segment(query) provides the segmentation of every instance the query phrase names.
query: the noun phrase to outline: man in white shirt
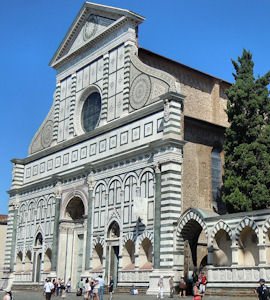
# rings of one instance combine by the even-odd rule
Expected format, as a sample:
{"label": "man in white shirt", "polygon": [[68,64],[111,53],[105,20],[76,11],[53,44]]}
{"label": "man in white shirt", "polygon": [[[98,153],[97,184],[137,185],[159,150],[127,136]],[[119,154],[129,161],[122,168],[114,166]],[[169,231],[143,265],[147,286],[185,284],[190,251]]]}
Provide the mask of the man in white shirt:
{"label": "man in white shirt", "polygon": [[104,278],[103,280],[102,275],[98,275],[100,276],[96,279],[99,283],[99,294],[98,292],[100,300],[103,300],[104,286]]}
{"label": "man in white shirt", "polygon": [[54,289],[54,285],[52,284],[50,279],[46,279],[46,281],[44,285],[44,291],[46,296],[46,300],[50,300],[51,298],[52,290]]}

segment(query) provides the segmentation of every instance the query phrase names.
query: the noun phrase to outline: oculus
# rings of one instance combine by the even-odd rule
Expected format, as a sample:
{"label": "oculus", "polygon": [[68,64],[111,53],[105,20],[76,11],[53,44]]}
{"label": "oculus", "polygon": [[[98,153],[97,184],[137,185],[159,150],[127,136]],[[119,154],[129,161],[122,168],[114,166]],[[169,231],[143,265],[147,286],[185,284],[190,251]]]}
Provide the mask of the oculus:
{"label": "oculus", "polygon": [[97,92],[92,92],[86,99],[83,105],[82,112],[82,126],[85,132],[89,132],[93,130],[97,125],[100,117],[101,109],[101,97],[99,93]]}

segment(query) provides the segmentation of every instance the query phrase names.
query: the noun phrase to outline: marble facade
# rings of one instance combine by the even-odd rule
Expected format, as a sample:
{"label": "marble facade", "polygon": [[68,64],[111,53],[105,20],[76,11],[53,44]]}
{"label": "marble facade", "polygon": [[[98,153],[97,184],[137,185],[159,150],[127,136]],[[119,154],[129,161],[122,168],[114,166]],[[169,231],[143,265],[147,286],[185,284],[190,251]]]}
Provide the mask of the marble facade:
{"label": "marble facade", "polygon": [[[231,85],[227,82],[160,56],[138,46],[137,36],[138,26],[145,20],[142,16],[126,10],[85,2],[49,64],[57,71],[53,106],[30,144],[28,156],[22,159],[13,159],[13,173],[10,197],[5,269],[9,284],[31,286],[40,285],[46,277],[71,279],[74,290],[81,277],[94,277],[102,273],[107,281],[109,274],[113,276],[118,287],[129,287],[133,284],[147,289],[149,294],[156,292],[158,276],[165,275],[165,288],[168,293],[167,279],[174,274],[176,283],[182,273],[186,275],[195,267],[209,269],[209,288],[222,287],[225,281],[233,286],[245,276],[251,276],[249,283],[241,283],[244,287],[254,283],[261,272],[269,273],[266,259],[269,223],[267,210],[256,221],[253,216],[219,216],[218,202],[213,195],[213,174],[219,173],[215,180],[221,179],[221,168],[213,168],[213,164],[221,167],[223,159],[222,145],[224,129],[228,124],[225,112],[226,97],[223,91]],[[101,103],[94,130],[85,131],[82,115],[87,100],[94,93],[101,95]],[[246,266],[247,258],[241,249],[245,246],[242,241],[252,235],[254,243],[248,247],[253,264]],[[217,263],[224,252],[227,256],[223,264]],[[251,228],[242,236],[245,227]],[[258,253],[252,250],[258,244]],[[233,241],[228,247],[227,239]]]}

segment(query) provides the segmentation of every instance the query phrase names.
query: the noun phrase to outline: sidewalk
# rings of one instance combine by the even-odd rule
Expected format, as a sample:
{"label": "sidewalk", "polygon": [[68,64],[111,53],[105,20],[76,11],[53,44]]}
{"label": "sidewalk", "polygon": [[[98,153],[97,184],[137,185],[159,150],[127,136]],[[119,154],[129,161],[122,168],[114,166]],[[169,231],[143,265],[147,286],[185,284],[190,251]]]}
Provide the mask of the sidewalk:
{"label": "sidewalk", "polygon": [[[14,294],[14,300],[44,300],[45,298],[41,293],[25,291],[15,291]],[[155,296],[140,295],[136,295],[132,296],[128,294],[114,294],[113,299],[114,300],[153,300],[158,298]],[[205,300],[252,300],[259,299],[254,295],[250,297],[237,297],[215,296],[217,297],[211,296],[207,296],[202,299]],[[75,295],[77,294],[72,293],[67,295],[68,296],[64,299],[71,300],[82,300],[83,298],[84,297],[79,297]],[[181,299],[192,300],[192,296],[188,296],[185,298],[180,298],[176,295],[175,294],[173,299],[179,300],[177,299]],[[107,295],[108,294],[104,295],[103,300],[109,300],[109,296]],[[52,297],[52,300],[63,299],[65,298],[56,297]],[[2,299],[4,295],[4,292],[0,292],[0,299]],[[173,298],[164,297],[164,300],[168,300]]]}

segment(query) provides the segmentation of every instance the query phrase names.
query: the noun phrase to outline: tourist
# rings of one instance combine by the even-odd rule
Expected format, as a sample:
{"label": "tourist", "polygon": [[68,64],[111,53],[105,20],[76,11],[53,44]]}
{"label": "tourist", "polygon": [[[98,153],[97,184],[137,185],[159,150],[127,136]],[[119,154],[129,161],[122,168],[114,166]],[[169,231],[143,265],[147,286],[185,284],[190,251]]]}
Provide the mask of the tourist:
{"label": "tourist", "polygon": [[91,290],[90,283],[89,285],[89,280],[90,279],[86,278],[83,290],[85,291],[83,291],[84,293],[84,299],[89,299],[89,294]]}
{"label": "tourist", "polygon": [[60,297],[65,298],[66,298],[67,288],[65,285],[64,288],[62,290],[62,296]]}
{"label": "tourist", "polygon": [[164,285],[163,280],[163,276],[161,275],[159,280],[158,283],[158,291],[157,298],[163,298],[163,289]]}
{"label": "tourist", "polygon": [[57,287],[56,292],[56,296],[59,296],[60,290],[61,280],[59,277],[58,280],[56,284],[57,284],[56,287]]}
{"label": "tourist", "polygon": [[3,298],[3,300],[12,300],[13,299],[12,292],[11,291],[7,289],[6,291],[5,289],[5,294]]}
{"label": "tourist", "polygon": [[80,292],[76,294],[79,296],[83,295],[82,294],[83,288],[83,280],[82,277],[78,284],[78,287],[79,291],[77,292]]}
{"label": "tourist", "polygon": [[171,276],[169,280],[170,292],[170,298],[173,298],[174,288],[174,283],[173,276]]}
{"label": "tourist", "polygon": [[195,284],[198,280],[198,276],[196,270],[194,269],[192,276],[192,286],[196,285]]}
{"label": "tourist", "polygon": [[93,299],[101,300],[99,298],[99,292],[100,284],[98,279],[97,277],[94,281],[93,297]]}
{"label": "tourist", "polygon": [[52,292],[52,294],[54,297],[56,292],[56,288],[57,282],[56,284],[56,279],[53,279],[52,284],[53,282],[54,288]]}
{"label": "tourist", "polygon": [[196,281],[195,285],[194,283],[193,292],[193,300],[201,300],[202,295],[199,288],[200,284],[199,281]]}
{"label": "tourist", "polygon": [[180,280],[179,291],[180,291],[179,293],[179,297],[186,297],[186,293],[187,285],[183,275],[182,275]]}
{"label": "tourist", "polygon": [[198,279],[200,284],[199,288],[203,298],[206,289],[207,279],[205,275],[204,272],[201,272],[201,273]]}
{"label": "tourist", "polygon": [[60,294],[58,295],[62,296],[63,291],[65,287],[64,280],[60,280]]}
{"label": "tourist", "polygon": [[109,288],[110,300],[112,300],[113,292],[114,285],[114,281],[112,276],[110,276]]}
{"label": "tourist", "polygon": [[270,295],[269,292],[268,288],[265,284],[265,280],[261,278],[259,281],[259,286],[258,288],[253,290],[258,296],[259,300],[268,300]]}
{"label": "tourist", "polygon": [[52,292],[54,288],[54,286],[51,281],[50,279],[46,279],[46,281],[44,285],[44,291],[46,299],[46,300],[50,300],[51,298]]}
{"label": "tourist", "polygon": [[70,277],[67,283],[67,293],[71,293],[71,279]]}
{"label": "tourist", "polygon": [[102,275],[99,275],[97,279],[99,283],[99,293],[98,291],[99,299],[102,300],[103,300],[104,288],[104,278],[103,280]]}

